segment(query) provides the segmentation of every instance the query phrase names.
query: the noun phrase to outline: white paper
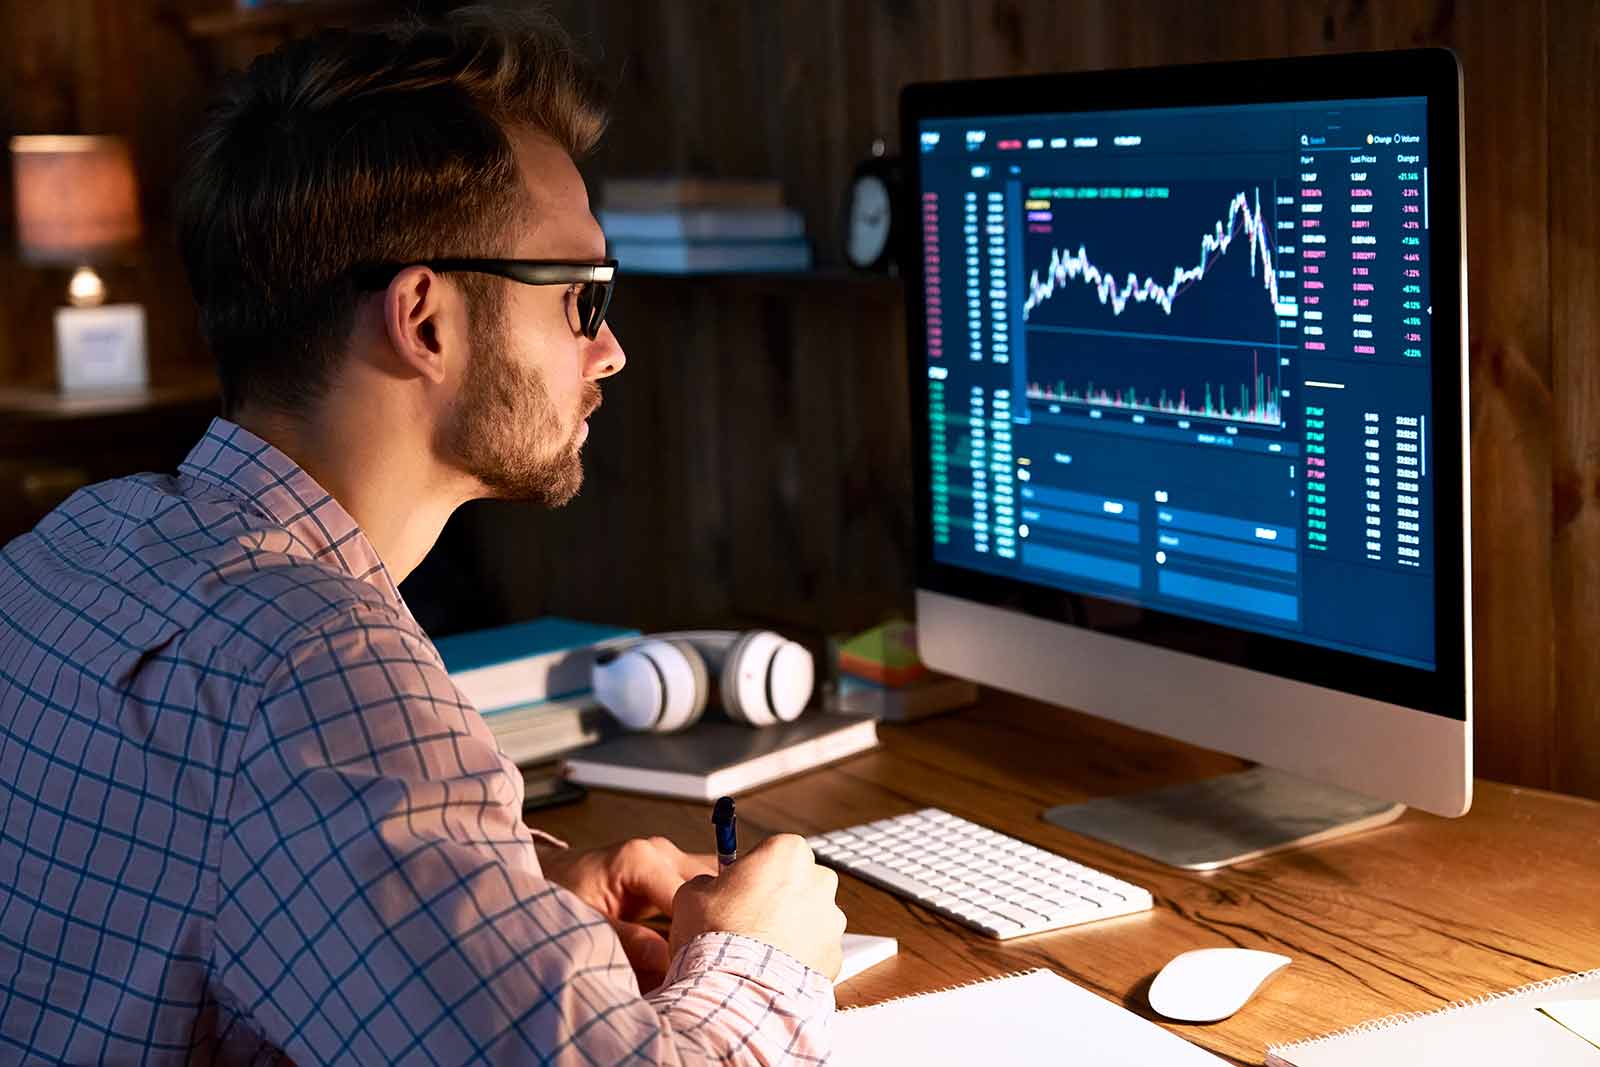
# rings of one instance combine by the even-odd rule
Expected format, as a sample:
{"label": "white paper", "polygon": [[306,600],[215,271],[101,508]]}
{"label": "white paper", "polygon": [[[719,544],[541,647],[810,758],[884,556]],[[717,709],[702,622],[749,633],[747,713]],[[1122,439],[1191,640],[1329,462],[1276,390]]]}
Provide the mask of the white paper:
{"label": "white paper", "polygon": [[1600,1000],[1569,1000],[1542,1004],[1537,1009],[1600,1050]]}
{"label": "white paper", "polygon": [[834,1067],[882,1067],[887,1064],[912,1064],[922,1067],[1027,1064],[1068,1064],[1077,1067],[1221,1067],[1225,1062],[1157,1025],[1044,969],[836,1014],[834,1022]]}

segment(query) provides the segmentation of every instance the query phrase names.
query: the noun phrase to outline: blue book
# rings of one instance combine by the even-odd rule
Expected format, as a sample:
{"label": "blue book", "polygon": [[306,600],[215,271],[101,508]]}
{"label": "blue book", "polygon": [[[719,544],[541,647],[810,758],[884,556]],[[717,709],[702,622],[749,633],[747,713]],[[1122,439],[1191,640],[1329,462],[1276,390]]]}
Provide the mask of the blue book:
{"label": "blue book", "polygon": [[749,272],[797,272],[809,270],[812,265],[811,248],[806,240],[797,239],[772,241],[670,241],[616,240],[611,242],[611,255],[619,261],[619,268],[625,272],[667,274],[695,274]]}
{"label": "blue book", "polygon": [[799,212],[791,208],[744,208],[689,207],[677,209],[643,210],[601,210],[598,219],[608,239],[615,241],[723,241],[790,240],[805,236],[805,219]]}
{"label": "blue book", "polygon": [[484,714],[513,706],[573,697],[590,690],[590,670],[595,652],[640,636],[637,630],[585,622],[553,616],[440,638],[435,643],[451,679]]}

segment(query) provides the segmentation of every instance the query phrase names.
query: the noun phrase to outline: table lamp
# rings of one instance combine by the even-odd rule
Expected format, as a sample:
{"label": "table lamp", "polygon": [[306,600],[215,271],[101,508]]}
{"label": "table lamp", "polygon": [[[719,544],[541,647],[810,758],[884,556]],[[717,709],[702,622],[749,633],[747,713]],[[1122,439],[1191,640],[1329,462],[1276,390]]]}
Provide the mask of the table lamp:
{"label": "table lamp", "polygon": [[135,176],[127,144],[121,138],[102,136],[18,136],[11,139],[19,251],[24,263],[75,268],[67,292],[69,306],[55,309],[55,330],[58,382],[62,392],[143,388],[147,382],[144,308],[135,303],[105,304],[105,286],[93,267],[126,259],[139,240],[140,224]]}

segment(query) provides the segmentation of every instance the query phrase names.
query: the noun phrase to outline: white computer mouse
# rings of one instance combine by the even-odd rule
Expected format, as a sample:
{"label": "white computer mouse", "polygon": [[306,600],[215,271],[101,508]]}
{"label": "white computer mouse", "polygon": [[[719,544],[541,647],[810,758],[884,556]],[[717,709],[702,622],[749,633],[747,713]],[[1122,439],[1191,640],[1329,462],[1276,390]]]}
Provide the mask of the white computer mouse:
{"label": "white computer mouse", "polygon": [[1211,948],[1184,952],[1167,963],[1152,982],[1148,995],[1151,1008],[1165,1018],[1188,1022],[1213,1022],[1227,1018],[1243,1006],[1266,979],[1292,962],[1290,957],[1270,952],[1235,948]]}

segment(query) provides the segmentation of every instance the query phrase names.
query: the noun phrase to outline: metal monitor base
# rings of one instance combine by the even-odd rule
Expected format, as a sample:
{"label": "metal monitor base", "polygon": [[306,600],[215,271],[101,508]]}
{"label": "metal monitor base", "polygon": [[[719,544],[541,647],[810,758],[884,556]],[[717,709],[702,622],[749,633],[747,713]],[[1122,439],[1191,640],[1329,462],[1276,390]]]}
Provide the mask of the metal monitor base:
{"label": "metal monitor base", "polygon": [[1258,767],[1243,772],[1128,796],[1104,798],[1050,808],[1042,816],[1055,825],[1104,841],[1175,867],[1192,870],[1213,870],[1290,848],[1308,845],[1385,825],[1402,815],[1406,805],[1375,800],[1366,796],[1304,780],[1266,767]]}

